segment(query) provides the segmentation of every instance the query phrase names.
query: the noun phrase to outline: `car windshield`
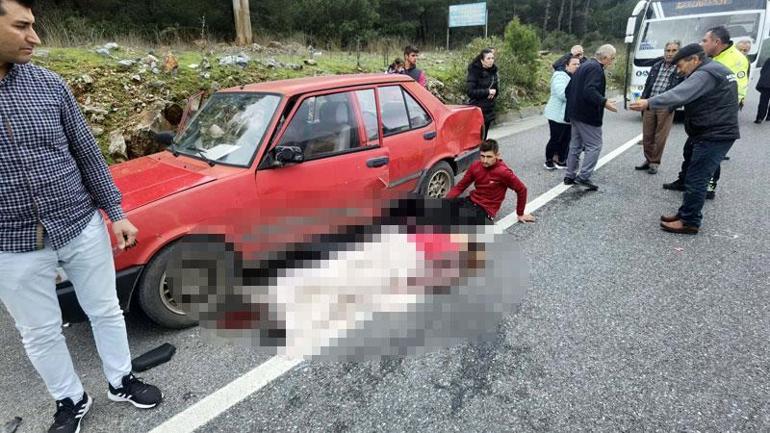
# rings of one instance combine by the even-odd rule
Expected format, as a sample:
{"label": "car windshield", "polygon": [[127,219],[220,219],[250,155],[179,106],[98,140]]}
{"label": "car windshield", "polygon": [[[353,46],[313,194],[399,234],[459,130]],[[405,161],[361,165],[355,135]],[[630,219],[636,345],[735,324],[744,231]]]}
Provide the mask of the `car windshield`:
{"label": "car windshield", "polygon": [[756,53],[757,46],[756,42],[760,21],[760,13],[738,13],[731,15],[702,16],[648,21],[646,26],[643,30],[636,55],[640,59],[653,59],[663,55],[665,44],[669,41],[676,40],[681,41],[682,46],[692,43],[699,43],[707,31],[711,28],[722,25],[726,27],[731,35],[732,41],[737,43],[742,40],[749,40],[752,44],[750,54]]}
{"label": "car windshield", "polygon": [[174,148],[177,152],[214,162],[242,166],[248,166],[265,135],[266,130],[280,101],[280,96],[272,94],[248,93],[220,93],[212,96],[180,136]]}

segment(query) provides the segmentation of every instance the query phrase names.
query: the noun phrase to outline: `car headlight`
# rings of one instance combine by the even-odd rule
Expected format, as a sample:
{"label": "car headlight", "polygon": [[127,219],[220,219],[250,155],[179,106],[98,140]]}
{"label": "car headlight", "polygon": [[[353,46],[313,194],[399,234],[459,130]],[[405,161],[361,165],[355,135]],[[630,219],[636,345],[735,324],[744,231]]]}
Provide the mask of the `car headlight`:
{"label": "car headlight", "polygon": [[65,272],[63,268],[57,266],[56,271],[56,275],[55,284],[63,283],[68,281],[68,277]]}

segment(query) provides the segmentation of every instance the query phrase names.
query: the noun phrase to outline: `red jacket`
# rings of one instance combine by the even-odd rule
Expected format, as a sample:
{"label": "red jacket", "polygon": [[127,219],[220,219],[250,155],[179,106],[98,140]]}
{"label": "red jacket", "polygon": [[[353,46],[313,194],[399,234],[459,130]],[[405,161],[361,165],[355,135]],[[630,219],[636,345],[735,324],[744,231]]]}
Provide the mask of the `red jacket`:
{"label": "red jacket", "polygon": [[454,198],[460,195],[473,182],[476,188],[470,193],[470,200],[484,209],[493,218],[499,210],[508,188],[513,189],[517,195],[517,207],[516,211],[519,216],[524,214],[527,198],[527,188],[502,160],[498,160],[493,166],[486,168],[478,161],[474,162],[467,171],[462,180],[450,190],[447,198]]}

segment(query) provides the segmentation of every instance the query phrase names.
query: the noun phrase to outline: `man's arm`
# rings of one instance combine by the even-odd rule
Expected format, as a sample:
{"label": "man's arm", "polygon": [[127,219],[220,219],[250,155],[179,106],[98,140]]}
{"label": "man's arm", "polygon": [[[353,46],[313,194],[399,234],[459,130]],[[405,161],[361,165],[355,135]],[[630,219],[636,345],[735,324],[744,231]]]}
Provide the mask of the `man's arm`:
{"label": "man's arm", "polygon": [[61,116],[63,128],[69,143],[69,148],[79,168],[84,185],[91,195],[98,208],[104,210],[113,222],[123,219],[124,215],[121,206],[121,195],[114,183],[106,163],[97,144],[90,131],[70,90],[61,82],[61,95],[62,101]]}
{"label": "man's arm", "polygon": [[458,197],[461,194],[475,181],[475,177],[474,172],[472,168],[469,168],[466,172],[461,181],[456,184],[448,193],[446,198],[450,199]]}
{"label": "man's arm", "polygon": [[420,85],[427,88],[427,77],[424,71],[421,70],[419,76],[418,80],[417,80]]}
{"label": "man's arm", "polygon": [[676,107],[686,104],[702,96],[712,90],[716,85],[716,81],[708,73],[696,70],[685,80],[675,87],[661,94],[649,99],[649,108],[654,109]]}
{"label": "man's arm", "polygon": [[601,83],[601,75],[603,72],[601,69],[591,70],[591,74],[587,77],[584,92],[584,96],[591,104],[604,107],[607,99],[602,93],[600,89]]}

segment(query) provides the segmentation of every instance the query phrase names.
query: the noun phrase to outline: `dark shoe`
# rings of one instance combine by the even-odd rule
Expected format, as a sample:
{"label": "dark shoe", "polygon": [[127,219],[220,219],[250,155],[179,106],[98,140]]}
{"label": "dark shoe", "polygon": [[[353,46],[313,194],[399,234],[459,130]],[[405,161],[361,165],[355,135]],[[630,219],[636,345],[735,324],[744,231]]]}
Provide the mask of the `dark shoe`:
{"label": "dark shoe", "polygon": [[566,177],[563,179],[563,183],[566,185],[571,185],[575,184],[575,179]]}
{"label": "dark shoe", "polygon": [[761,124],[762,122],[762,120],[761,119],[757,119],[753,122],[756,124]]}
{"label": "dark shoe", "polygon": [[544,164],[544,168],[549,171],[556,170],[556,167],[553,161],[546,161]]}
{"label": "dark shoe", "polygon": [[678,221],[680,219],[677,213],[673,215],[662,215],[659,219],[663,222],[671,223],[670,222]]}
{"label": "dark shoe", "polygon": [[566,169],[567,167],[567,166],[566,162],[564,162],[554,161],[554,164],[557,169]]}
{"label": "dark shoe", "polygon": [[693,235],[698,233],[699,229],[698,227],[690,226],[684,224],[681,220],[670,222],[661,222],[660,225],[663,230],[668,232],[682,234],[691,234]]}
{"label": "dark shoe", "polygon": [[132,374],[122,377],[122,386],[116,389],[109,384],[108,398],[113,401],[120,402],[129,402],[138,408],[145,409],[149,409],[155,407],[162,401],[163,397],[162,393],[157,387],[147,384]]}
{"label": "dark shoe", "polygon": [[83,418],[88,412],[94,400],[85,392],[79,403],[73,403],[70,398],[56,401],[57,410],[54,416],[55,420],[49,429],[47,433],[78,433],[80,430],[80,425]]}
{"label": "dark shoe", "polygon": [[707,199],[711,200],[715,199],[715,191],[707,191],[705,197]]}
{"label": "dark shoe", "polygon": [[669,183],[664,183],[663,185],[663,189],[670,190],[680,191],[684,191],[685,189],[684,182],[678,179],[676,181]]}
{"label": "dark shoe", "polygon": [[646,161],[642,164],[634,167],[636,171],[637,170],[647,170],[650,168],[650,164]]}
{"label": "dark shoe", "polygon": [[576,179],[575,182],[576,183],[582,186],[587,190],[585,191],[595,191],[599,189],[600,188],[589,180],[584,180]]}

